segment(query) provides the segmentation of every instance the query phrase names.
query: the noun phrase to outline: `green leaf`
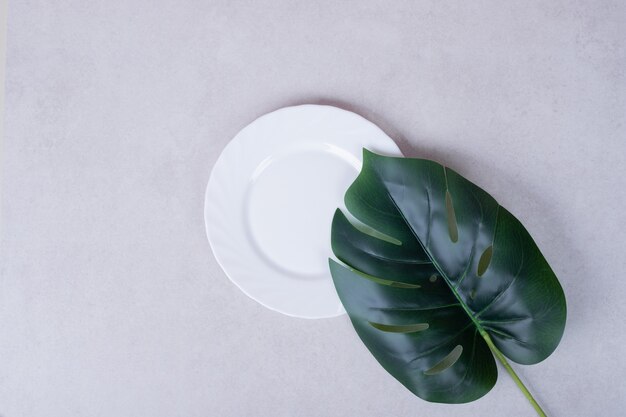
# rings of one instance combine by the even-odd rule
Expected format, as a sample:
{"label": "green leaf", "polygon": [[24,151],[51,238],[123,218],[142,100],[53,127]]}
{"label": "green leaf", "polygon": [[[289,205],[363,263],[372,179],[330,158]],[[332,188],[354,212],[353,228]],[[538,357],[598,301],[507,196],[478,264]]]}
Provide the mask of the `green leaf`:
{"label": "green leaf", "polygon": [[[455,172],[433,161],[422,159],[386,157],[364,150],[363,170],[344,196],[347,209],[358,221],[350,220],[338,209],[332,223],[332,249],[343,265],[330,259],[330,267],[336,289],[360,338],[383,367],[417,396],[432,402],[459,403],[472,401],[486,394],[495,384],[497,377],[494,355],[505,364],[505,357],[522,364],[538,363],[552,353],[562,337],[566,318],[566,304],[562,289],[556,277],[529,234],[519,221],[484,191]],[[541,411],[528,392],[527,398]],[[515,373],[506,362],[508,372]]]}

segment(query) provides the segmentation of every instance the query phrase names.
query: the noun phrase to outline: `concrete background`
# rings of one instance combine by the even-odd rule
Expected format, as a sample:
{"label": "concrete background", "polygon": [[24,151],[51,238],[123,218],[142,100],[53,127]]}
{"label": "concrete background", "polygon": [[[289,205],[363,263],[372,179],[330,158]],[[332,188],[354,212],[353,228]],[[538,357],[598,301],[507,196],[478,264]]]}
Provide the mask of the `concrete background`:
{"label": "concrete background", "polygon": [[[5,71],[6,67],[5,63],[6,51],[6,34],[7,0],[0,0],[0,191],[2,184],[2,159],[4,123],[4,101]],[[1,213],[2,205],[0,201],[0,219],[1,217]],[[0,236],[2,235],[1,222],[0,223]]]}
{"label": "concrete background", "polygon": [[626,49],[626,4],[622,1],[417,2],[413,1],[227,1],[161,0],[109,1],[32,0],[9,2],[5,133],[2,187],[0,297],[0,413],[1,417],[112,416],[533,416],[534,411],[502,370],[496,387],[483,399],[466,405],[450,406],[427,403],[413,396],[378,365],[355,335],[346,317],[315,321],[288,318],[260,307],[228,281],[209,250],[203,227],[203,196],[211,167],[230,138],[255,117],[283,106],[304,103],[334,104],[357,112],[378,124],[399,143],[406,155],[437,158],[485,188],[526,225],[560,278],[568,299],[569,315],[565,336],[556,352],[541,365],[515,367],[551,416],[621,416],[625,410],[626,224]]}

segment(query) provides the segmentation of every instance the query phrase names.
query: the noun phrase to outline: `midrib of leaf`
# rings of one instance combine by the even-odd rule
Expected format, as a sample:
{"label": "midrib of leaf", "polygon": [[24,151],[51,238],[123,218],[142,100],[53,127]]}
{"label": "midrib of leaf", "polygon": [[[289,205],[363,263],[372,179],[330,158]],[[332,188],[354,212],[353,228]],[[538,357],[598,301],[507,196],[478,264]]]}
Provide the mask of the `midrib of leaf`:
{"label": "midrib of leaf", "polygon": [[[438,263],[434,258],[430,251],[422,244],[421,240],[416,236],[420,244],[429,257],[433,265],[437,270],[442,277],[457,300],[463,309],[471,319],[473,323],[478,329],[481,335],[484,330],[479,321],[474,315],[473,312],[462,299],[459,293],[452,284],[449,278]],[[413,229],[409,226],[414,235]]]}

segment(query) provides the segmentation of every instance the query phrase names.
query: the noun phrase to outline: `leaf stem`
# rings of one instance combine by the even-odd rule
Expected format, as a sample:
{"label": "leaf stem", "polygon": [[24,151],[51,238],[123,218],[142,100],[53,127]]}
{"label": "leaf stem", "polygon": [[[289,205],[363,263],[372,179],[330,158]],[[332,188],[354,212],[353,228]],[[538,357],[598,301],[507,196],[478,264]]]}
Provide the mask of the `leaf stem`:
{"label": "leaf stem", "polygon": [[502,364],[508,372],[515,382],[518,387],[531,404],[537,413],[541,417],[547,417],[547,416],[529,391],[508,362],[506,358],[499,350],[494,344],[489,335],[484,329],[479,329],[480,333],[493,353]]}

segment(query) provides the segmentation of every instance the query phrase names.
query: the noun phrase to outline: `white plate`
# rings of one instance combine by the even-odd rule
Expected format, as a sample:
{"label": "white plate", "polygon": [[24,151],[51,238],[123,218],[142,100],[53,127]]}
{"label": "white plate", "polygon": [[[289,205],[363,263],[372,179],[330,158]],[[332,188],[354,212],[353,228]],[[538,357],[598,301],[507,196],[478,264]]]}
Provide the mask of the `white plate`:
{"label": "white plate", "polygon": [[343,207],[343,195],[360,170],[363,147],[387,155],[402,155],[395,143],[375,125],[356,114],[330,106],[303,105],[284,108],[262,116],[240,131],[223,151],[212,170],[205,197],[205,219],[208,238],[216,259],[229,277],[243,292],[266,307],[290,316],[306,318],[322,318],[342,315],[344,311],[334,288],[328,268],[328,258],[331,254],[330,239],[331,220],[336,207]]}

